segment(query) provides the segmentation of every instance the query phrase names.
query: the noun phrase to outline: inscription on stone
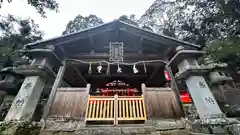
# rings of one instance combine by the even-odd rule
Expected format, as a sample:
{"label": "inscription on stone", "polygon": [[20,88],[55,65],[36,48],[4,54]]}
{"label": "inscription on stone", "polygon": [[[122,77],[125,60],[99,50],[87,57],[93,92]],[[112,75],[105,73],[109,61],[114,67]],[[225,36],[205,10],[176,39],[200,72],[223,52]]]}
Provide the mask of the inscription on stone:
{"label": "inscription on stone", "polygon": [[31,82],[27,82],[24,86],[25,89],[29,89],[31,86]]}
{"label": "inscription on stone", "polygon": [[199,87],[202,88],[206,88],[206,84],[205,86],[204,82],[200,81],[199,83]]}
{"label": "inscription on stone", "polygon": [[205,97],[204,99],[207,104],[215,104],[214,99],[210,97]]}
{"label": "inscription on stone", "polygon": [[15,102],[16,106],[18,107],[22,107],[24,102],[24,99],[17,99]]}

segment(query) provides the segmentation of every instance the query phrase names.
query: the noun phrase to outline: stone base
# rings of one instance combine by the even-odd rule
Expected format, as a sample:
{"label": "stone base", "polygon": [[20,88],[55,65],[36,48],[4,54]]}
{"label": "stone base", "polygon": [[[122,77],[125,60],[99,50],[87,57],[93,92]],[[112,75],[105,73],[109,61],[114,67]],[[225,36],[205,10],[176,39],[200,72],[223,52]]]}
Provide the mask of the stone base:
{"label": "stone base", "polygon": [[227,126],[227,130],[230,135],[236,135],[240,134],[240,124],[235,124]]}
{"label": "stone base", "polygon": [[68,132],[64,131],[55,132],[51,131],[44,131],[39,135],[188,135],[189,133],[189,131],[183,129],[175,130],[157,131],[154,129],[146,127],[109,127],[98,127],[94,128],[87,128],[79,130],[75,132],[71,131]]}
{"label": "stone base", "polygon": [[191,132],[195,133],[210,134],[227,135],[232,135],[231,131],[237,132],[238,134],[240,133],[236,131],[240,131],[240,125],[238,126],[239,121],[235,120],[237,119],[225,118],[219,118],[215,119],[204,119],[196,120],[190,123],[186,123],[190,125],[186,126],[191,130]]}
{"label": "stone base", "polygon": [[61,122],[51,121],[45,122],[46,126],[45,130],[39,135],[92,135],[187,135],[189,131],[185,130],[185,125],[180,121],[182,120],[168,120],[164,119],[166,120],[149,120],[144,124],[131,124],[112,126],[101,125],[97,125],[93,126],[93,125],[89,126],[85,126],[83,121]]}
{"label": "stone base", "polygon": [[0,135],[39,135],[40,131],[40,125],[36,123],[32,122],[34,123],[22,122],[1,122],[0,125]]}
{"label": "stone base", "polygon": [[0,135],[59,135],[211,135],[215,134],[220,135],[238,135],[240,132],[240,126],[239,122],[235,119],[220,118],[218,119],[214,119],[196,120],[190,124],[186,122],[186,126],[183,121],[177,120],[150,120],[143,124],[138,125],[138,124],[111,126],[102,125],[90,126],[86,127],[83,121],[61,122],[45,122],[46,126],[44,130],[40,132],[41,124],[34,122],[30,123],[22,122],[4,122],[0,123]]}

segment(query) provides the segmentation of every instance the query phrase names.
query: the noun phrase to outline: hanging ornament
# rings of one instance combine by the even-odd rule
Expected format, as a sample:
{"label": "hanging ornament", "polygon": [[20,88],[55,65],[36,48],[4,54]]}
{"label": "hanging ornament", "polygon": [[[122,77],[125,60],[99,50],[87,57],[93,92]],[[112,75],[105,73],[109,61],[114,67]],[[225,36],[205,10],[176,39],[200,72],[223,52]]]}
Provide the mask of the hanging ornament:
{"label": "hanging ornament", "polygon": [[133,66],[133,71],[135,74],[138,73],[138,68],[137,70],[136,65]]}
{"label": "hanging ornament", "polygon": [[120,67],[118,63],[118,66],[117,73],[122,73],[122,69]]}
{"label": "hanging ornament", "polygon": [[91,67],[91,63],[90,61],[88,73],[91,74],[92,72]]}
{"label": "hanging ornament", "polygon": [[99,66],[97,66],[97,69],[98,73],[101,73],[102,67],[100,62]]}

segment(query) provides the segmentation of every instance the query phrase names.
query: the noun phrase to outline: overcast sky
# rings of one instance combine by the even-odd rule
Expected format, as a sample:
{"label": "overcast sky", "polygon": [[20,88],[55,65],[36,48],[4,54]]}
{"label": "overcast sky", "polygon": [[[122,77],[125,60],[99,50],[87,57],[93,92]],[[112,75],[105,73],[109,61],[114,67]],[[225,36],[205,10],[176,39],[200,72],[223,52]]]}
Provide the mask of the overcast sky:
{"label": "overcast sky", "polygon": [[155,0],[56,0],[59,4],[59,11],[61,12],[56,13],[52,11],[48,11],[46,15],[49,18],[43,18],[37,13],[35,9],[27,4],[27,0],[14,0],[10,4],[5,2],[3,6],[0,10],[0,14],[2,15],[10,13],[10,14],[17,15],[23,17],[30,17],[34,19],[35,23],[39,24],[40,28],[45,34],[44,39],[49,38],[60,35],[65,28],[66,24],[71,20],[72,20],[79,14],[86,16],[90,14],[94,14],[101,18],[106,22],[112,21],[122,15],[127,15],[134,14],[139,17],[146,11]]}

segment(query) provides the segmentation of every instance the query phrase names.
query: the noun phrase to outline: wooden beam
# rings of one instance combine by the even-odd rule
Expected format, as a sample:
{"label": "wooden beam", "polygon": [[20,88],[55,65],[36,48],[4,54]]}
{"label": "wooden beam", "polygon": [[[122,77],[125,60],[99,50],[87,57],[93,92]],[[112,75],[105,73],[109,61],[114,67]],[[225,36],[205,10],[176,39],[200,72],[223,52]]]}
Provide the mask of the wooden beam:
{"label": "wooden beam", "polygon": [[72,33],[73,34],[68,34],[57,37],[51,39],[45,40],[40,41],[28,44],[27,47],[32,47],[32,48],[36,47],[41,48],[48,44],[55,44],[55,45],[65,41],[72,41],[72,39],[78,40],[80,36],[85,38],[90,35],[102,34],[100,33],[108,31],[110,30],[111,31],[115,29],[116,29],[116,23],[105,23],[107,24],[103,24],[103,25],[92,28],[87,29],[80,32]]}
{"label": "wooden beam", "polygon": [[193,48],[200,48],[198,47],[200,46],[196,45],[182,41],[179,40],[174,38],[162,35],[157,34],[153,32],[146,31],[142,29],[140,29],[134,26],[131,26],[125,23],[126,22],[121,22],[121,24],[119,24],[120,30],[123,31],[132,33],[133,35],[137,35],[145,38],[146,39],[154,41],[168,45],[172,45],[177,46],[181,45],[186,46]]}
{"label": "wooden beam", "polygon": [[145,78],[148,76],[144,74],[142,75],[136,75],[122,74],[108,74],[110,75],[102,74],[97,75],[91,74],[92,75],[88,74],[90,75],[85,75],[86,78],[95,78],[99,79],[104,78],[104,79],[116,77],[119,78],[128,78],[132,79],[133,78],[137,78],[142,79],[140,78]]}
{"label": "wooden beam", "polygon": [[66,60],[64,60],[61,67],[59,69],[55,80],[53,86],[51,90],[51,92],[49,96],[48,100],[44,108],[44,111],[42,116],[42,120],[45,121],[48,115],[53,102],[57,91],[57,88],[60,87],[60,86],[62,82],[63,78],[66,68]]}
{"label": "wooden beam", "polygon": [[[71,60],[69,62],[68,60],[68,65],[74,66],[76,67],[80,66],[78,67],[86,66],[86,68],[90,65],[87,63],[82,63],[77,61]],[[163,66],[162,63],[158,62],[150,62],[152,63],[145,62],[145,66]],[[91,62],[92,66],[95,66],[99,64],[98,62],[96,63],[92,63],[95,61],[103,61],[103,59],[94,59],[94,61],[92,60],[84,60],[84,62]],[[134,63],[139,61],[136,60],[130,60],[126,61],[123,62],[127,63]],[[107,63],[101,63],[102,66],[106,66],[107,68]],[[143,66],[144,66],[144,63],[140,63],[136,65]],[[117,64],[114,65],[117,66]],[[106,61],[108,60],[107,58]],[[110,68],[112,69],[111,66]],[[128,64],[127,66],[129,66]]]}
{"label": "wooden beam", "polygon": [[152,38],[144,34],[140,34],[143,32],[137,33],[139,32],[135,32],[135,29],[133,32],[130,28],[130,31],[129,28],[123,27],[125,28],[120,28],[120,32],[121,31],[132,34],[136,36],[144,38],[144,39],[159,43],[163,43],[163,41],[158,39],[159,37],[156,39],[157,38]]}
{"label": "wooden beam", "polygon": [[183,111],[183,108],[182,103],[180,97],[179,89],[176,81],[174,75],[170,66],[166,65],[165,68],[165,69],[168,73],[171,79],[171,83],[170,84],[172,89],[173,89],[176,96],[175,96],[177,101],[179,105],[181,110]]}
{"label": "wooden beam", "polygon": [[82,39],[85,39],[91,36],[102,34],[102,33],[111,31],[113,30],[109,28],[104,30],[99,30],[98,32],[88,33],[90,34],[83,33],[79,33],[79,36],[74,37],[67,40],[67,39],[62,41],[62,42],[57,43],[56,46],[66,45],[66,46],[71,43],[75,42]]}
{"label": "wooden beam", "polygon": [[[136,55],[136,53],[128,53],[126,54],[125,52],[124,57],[124,61],[125,59],[128,60],[144,60],[157,59],[161,59],[162,57],[161,55],[153,54],[148,54]],[[75,55],[68,58],[84,59],[107,59],[109,58],[109,54],[107,53],[96,53],[92,54],[88,53],[83,53],[81,54]]]}
{"label": "wooden beam", "polygon": [[141,39],[142,37],[144,41],[150,43],[148,44],[156,47],[165,47],[163,46],[169,47],[167,46],[171,47],[175,47],[178,46],[177,43],[176,43],[173,41],[169,42],[166,42],[166,39],[162,38],[161,40],[158,36],[156,38],[152,37],[149,36],[151,35],[148,35],[143,32],[136,32],[130,29],[125,27],[126,28],[120,28],[120,31],[122,31],[136,36],[140,38]]}

